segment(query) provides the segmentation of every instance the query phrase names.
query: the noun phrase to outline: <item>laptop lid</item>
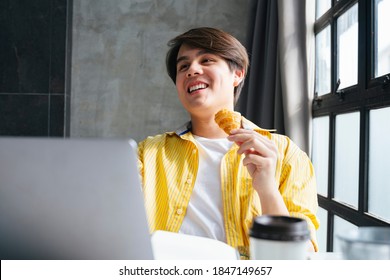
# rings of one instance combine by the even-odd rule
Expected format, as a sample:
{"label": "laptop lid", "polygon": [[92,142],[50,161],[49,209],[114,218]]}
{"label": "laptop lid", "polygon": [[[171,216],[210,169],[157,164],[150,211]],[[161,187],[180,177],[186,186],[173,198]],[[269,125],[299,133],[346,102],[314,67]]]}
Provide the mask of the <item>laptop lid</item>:
{"label": "laptop lid", "polygon": [[148,228],[137,166],[136,143],[132,140],[63,139],[45,138],[26,138],[0,137],[0,259],[153,259],[150,236]]}

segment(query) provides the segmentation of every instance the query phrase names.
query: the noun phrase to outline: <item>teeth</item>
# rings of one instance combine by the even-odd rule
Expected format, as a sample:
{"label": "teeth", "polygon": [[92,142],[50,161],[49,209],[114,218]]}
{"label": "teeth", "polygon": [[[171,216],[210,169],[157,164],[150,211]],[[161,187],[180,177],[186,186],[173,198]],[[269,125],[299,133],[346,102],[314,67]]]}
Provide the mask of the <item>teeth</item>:
{"label": "teeth", "polygon": [[205,84],[196,84],[198,85],[191,86],[189,89],[189,91],[190,93],[194,91],[199,89],[203,89],[207,87]]}

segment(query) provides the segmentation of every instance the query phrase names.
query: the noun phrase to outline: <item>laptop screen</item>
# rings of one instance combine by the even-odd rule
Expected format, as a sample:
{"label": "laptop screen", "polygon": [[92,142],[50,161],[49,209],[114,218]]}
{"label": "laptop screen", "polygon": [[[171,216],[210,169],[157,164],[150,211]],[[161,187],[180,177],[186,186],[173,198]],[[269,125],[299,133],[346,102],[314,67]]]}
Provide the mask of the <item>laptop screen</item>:
{"label": "laptop screen", "polygon": [[117,140],[33,138],[0,137],[0,259],[152,259],[153,257],[137,166],[136,145],[133,140]]}

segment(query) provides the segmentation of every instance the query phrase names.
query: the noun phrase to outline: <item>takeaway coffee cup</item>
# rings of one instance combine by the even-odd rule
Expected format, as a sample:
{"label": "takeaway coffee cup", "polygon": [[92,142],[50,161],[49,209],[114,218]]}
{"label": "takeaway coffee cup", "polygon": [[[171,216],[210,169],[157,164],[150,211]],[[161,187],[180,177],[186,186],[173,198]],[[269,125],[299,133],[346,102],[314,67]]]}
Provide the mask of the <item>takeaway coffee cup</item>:
{"label": "takeaway coffee cup", "polygon": [[303,219],[286,216],[279,216],[263,215],[255,218],[250,231],[250,247],[251,259],[272,260],[300,260],[307,259],[308,250],[307,243],[310,237],[307,222]]}

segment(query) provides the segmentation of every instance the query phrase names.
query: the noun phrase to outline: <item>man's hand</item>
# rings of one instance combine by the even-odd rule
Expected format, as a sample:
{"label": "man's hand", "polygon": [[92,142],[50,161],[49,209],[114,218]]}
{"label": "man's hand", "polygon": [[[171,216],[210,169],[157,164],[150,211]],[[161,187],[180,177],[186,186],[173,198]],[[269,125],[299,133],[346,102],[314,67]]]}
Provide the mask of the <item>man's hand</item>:
{"label": "man's hand", "polygon": [[266,192],[266,193],[275,191],[276,186],[275,179],[275,173],[277,161],[277,155],[278,151],[276,145],[268,138],[252,130],[240,129],[232,131],[231,135],[227,138],[231,141],[233,141],[239,146],[238,153],[246,155],[243,161],[244,166],[246,166],[253,180],[253,186],[257,192]]}
{"label": "man's hand", "polygon": [[279,183],[275,181],[275,175],[278,156],[278,150],[275,144],[268,138],[252,130],[240,129],[233,130],[228,137],[229,141],[234,141],[239,147],[237,153],[246,155],[243,162],[252,178],[252,183],[253,187],[258,194],[261,202],[262,212],[263,214],[284,215],[289,215],[288,211],[285,205],[282,197],[278,189]]}

